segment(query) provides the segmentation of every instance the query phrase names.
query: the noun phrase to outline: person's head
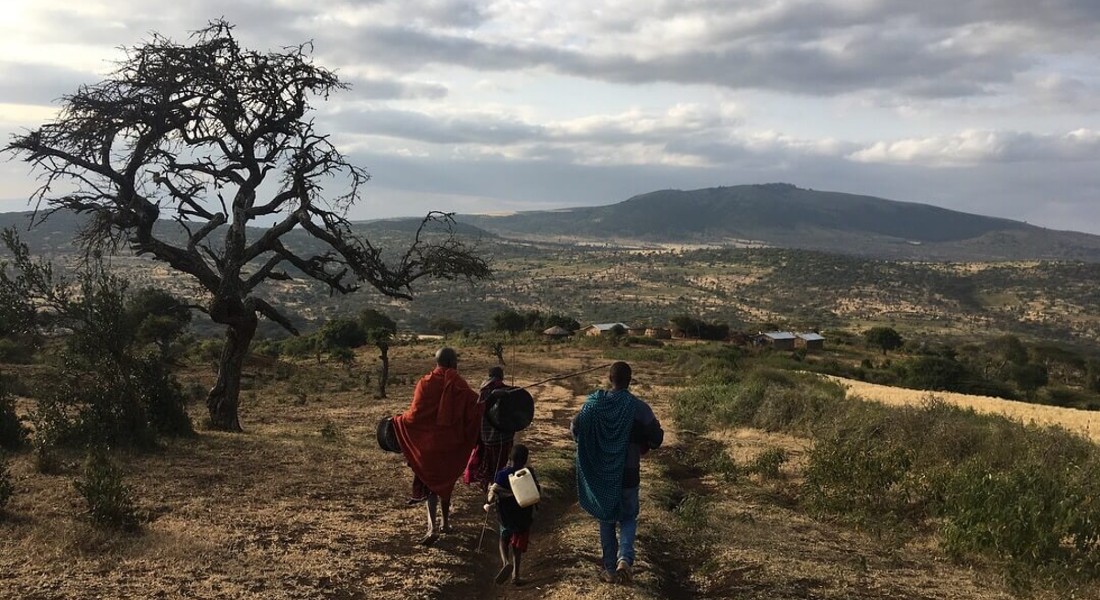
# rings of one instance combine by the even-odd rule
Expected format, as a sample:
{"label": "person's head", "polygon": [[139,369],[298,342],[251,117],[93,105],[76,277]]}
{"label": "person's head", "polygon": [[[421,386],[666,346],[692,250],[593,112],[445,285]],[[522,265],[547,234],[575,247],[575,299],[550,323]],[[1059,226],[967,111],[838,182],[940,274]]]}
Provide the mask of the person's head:
{"label": "person's head", "polygon": [[444,368],[457,368],[458,360],[458,354],[453,348],[447,347],[443,347],[437,351],[435,357],[437,365]]}
{"label": "person's head", "polygon": [[502,367],[498,366],[494,366],[489,369],[488,374],[489,379],[496,379],[503,380],[504,376],[504,372]]}
{"label": "person's head", "polygon": [[609,375],[609,380],[614,389],[627,389],[631,383],[632,375],[631,367],[625,362],[619,361],[611,364]]}
{"label": "person's head", "polygon": [[523,444],[515,444],[512,449],[509,456],[509,464],[517,469],[525,466],[527,462],[529,454],[528,448]]}

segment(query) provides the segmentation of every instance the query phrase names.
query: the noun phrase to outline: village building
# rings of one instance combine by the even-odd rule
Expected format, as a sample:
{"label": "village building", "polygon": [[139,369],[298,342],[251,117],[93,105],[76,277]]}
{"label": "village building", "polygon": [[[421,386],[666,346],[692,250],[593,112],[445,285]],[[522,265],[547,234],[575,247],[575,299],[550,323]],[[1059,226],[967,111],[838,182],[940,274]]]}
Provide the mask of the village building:
{"label": "village building", "polygon": [[620,322],[614,322],[612,323],[608,323],[592,324],[581,330],[585,335],[590,336],[609,335],[616,326],[621,327],[624,333],[630,331],[630,327],[625,324]]}
{"label": "village building", "polygon": [[666,328],[654,328],[653,327],[645,329],[644,336],[651,338],[665,340],[672,338],[672,333],[670,329]]}
{"label": "village building", "polygon": [[793,350],[795,347],[795,341],[797,337],[794,333],[785,331],[774,331],[770,332],[762,332],[761,337],[762,341],[773,348],[779,350]]}
{"label": "village building", "polygon": [[813,332],[808,332],[806,333],[797,333],[797,345],[806,348],[807,351],[814,352],[824,350],[824,342],[825,338],[820,334]]}
{"label": "village building", "polygon": [[560,326],[554,326],[547,329],[542,332],[544,336],[555,339],[561,339],[573,335],[573,332]]}

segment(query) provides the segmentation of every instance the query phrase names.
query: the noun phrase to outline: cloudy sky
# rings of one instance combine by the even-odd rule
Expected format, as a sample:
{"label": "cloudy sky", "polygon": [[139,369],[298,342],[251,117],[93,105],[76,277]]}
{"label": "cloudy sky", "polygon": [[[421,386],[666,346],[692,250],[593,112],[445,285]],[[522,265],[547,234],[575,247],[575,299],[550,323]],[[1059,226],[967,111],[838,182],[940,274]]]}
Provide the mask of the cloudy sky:
{"label": "cloudy sky", "polygon": [[[254,49],[270,49],[313,39],[316,61],[337,71],[353,87],[318,105],[317,121],[349,155],[374,176],[353,218],[413,215],[432,209],[466,212],[492,212],[612,203],[649,190],[783,181],[810,188],[860,193],[1018,219],[1053,228],[1100,232],[1100,0],[426,0],[109,0],[0,0],[0,134],[6,136],[51,119],[59,96],[103,78],[124,47],[138,44],[154,30],[178,40],[220,15],[237,25],[237,36]],[[0,161],[0,210],[23,210],[35,182],[22,162]]]}

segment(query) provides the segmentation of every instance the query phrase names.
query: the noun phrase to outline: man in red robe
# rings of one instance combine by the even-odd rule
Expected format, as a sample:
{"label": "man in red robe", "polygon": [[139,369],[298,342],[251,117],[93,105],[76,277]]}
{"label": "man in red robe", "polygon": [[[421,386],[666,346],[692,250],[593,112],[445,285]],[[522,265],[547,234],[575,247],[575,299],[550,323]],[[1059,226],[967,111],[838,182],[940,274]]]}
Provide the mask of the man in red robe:
{"label": "man in red robe", "polygon": [[462,474],[471,451],[478,440],[482,417],[482,407],[478,402],[478,395],[457,372],[458,355],[452,348],[443,347],[436,354],[436,368],[419,380],[409,409],[393,419],[395,433],[404,455],[414,474],[413,495],[415,499],[427,499],[428,531],[421,544],[432,545],[438,538],[435,516],[437,503],[441,505],[441,532],[449,532],[450,498],[457,480]]}

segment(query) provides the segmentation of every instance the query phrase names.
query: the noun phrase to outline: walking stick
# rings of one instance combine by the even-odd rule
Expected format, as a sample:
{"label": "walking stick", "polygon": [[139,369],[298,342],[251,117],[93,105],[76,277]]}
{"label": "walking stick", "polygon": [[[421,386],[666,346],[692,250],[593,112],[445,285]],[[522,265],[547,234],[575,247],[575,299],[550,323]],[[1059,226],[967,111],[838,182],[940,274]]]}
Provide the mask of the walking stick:
{"label": "walking stick", "polygon": [[488,527],[489,511],[485,509],[485,517],[479,540],[477,548],[477,553],[480,553],[483,541],[485,531]]}

